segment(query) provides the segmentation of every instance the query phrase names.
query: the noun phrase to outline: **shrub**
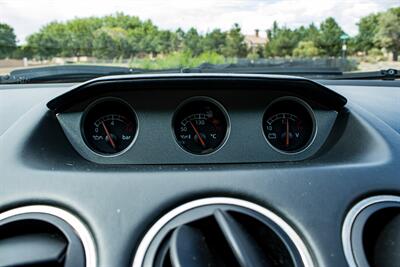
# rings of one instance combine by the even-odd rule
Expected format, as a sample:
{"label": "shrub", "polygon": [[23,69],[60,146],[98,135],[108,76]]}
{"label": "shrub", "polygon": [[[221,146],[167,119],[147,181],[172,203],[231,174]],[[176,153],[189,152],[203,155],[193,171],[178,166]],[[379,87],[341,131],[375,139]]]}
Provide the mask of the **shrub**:
{"label": "shrub", "polygon": [[298,57],[302,57],[306,58],[315,57],[319,55],[320,53],[319,49],[316,47],[313,41],[300,41],[297,46],[293,51],[293,56]]}
{"label": "shrub", "polygon": [[164,55],[160,55],[156,58],[152,58],[148,56],[144,58],[135,58],[131,60],[130,64],[129,64],[131,68],[152,69],[160,69],[183,68],[189,68],[198,66],[204,63],[217,64],[221,64],[233,62],[233,59],[228,59],[223,56],[218,54],[215,52],[205,52],[197,56],[193,56],[191,53],[186,51],[187,52],[175,52],[170,54]]}

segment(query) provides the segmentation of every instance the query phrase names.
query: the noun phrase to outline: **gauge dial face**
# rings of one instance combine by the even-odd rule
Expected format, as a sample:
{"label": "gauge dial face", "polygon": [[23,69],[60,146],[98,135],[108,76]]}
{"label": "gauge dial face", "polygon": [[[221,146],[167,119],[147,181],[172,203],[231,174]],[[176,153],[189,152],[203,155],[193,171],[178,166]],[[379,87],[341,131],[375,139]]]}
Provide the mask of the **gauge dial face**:
{"label": "gauge dial face", "polygon": [[134,112],[128,104],[122,101],[115,99],[109,99],[97,103],[91,107],[84,118],[83,129],[83,133],[85,141],[90,148],[94,151],[101,154],[110,155],[116,154],[128,148],[135,138],[137,130],[137,121]]}
{"label": "gauge dial face", "polygon": [[227,116],[220,104],[213,100],[200,98],[187,101],[177,110],[173,120],[173,128],[176,139],[179,145],[188,152],[195,154],[208,154],[217,150],[224,142],[227,136],[229,126]]}
{"label": "gauge dial face", "polygon": [[299,101],[291,99],[283,99],[275,102],[269,106],[263,117],[263,128],[266,139],[273,147],[283,152],[292,153],[298,152],[306,148],[311,142],[314,132],[314,121],[310,110],[306,106],[306,105]]}

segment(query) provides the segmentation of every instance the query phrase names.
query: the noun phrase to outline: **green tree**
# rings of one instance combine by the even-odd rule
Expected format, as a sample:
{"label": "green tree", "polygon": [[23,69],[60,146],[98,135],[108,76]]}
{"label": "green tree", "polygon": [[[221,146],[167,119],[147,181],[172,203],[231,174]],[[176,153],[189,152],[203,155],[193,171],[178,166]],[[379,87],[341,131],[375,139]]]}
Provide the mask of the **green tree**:
{"label": "green tree", "polygon": [[[111,56],[115,56],[117,51],[119,53],[118,57],[134,55],[139,52],[148,53],[158,53],[161,51],[173,51],[176,45],[174,42],[174,35],[167,31],[161,31],[149,20],[141,22],[137,17],[125,15],[121,13],[116,14],[99,18],[94,17],[73,19],[64,23],[54,22],[48,24],[27,38],[27,47],[29,51],[41,58],[50,58],[56,56],[79,56],[84,55],[88,56],[95,55],[102,57]],[[110,48],[105,48],[107,44]],[[115,48],[115,52],[110,51]],[[96,40],[97,36],[101,39]]]}
{"label": "green tree", "polygon": [[0,23],[0,58],[6,58],[11,56],[13,52],[16,48],[16,36],[12,27],[6,24]]}
{"label": "green tree", "polygon": [[193,56],[197,56],[204,52],[203,43],[203,37],[199,34],[195,28],[190,28],[187,33],[186,32],[184,38],[183,42],[184,46],[184,50],[190,52]]}
{"label": "green tree", "polygon": [[101,58],[114,58],[127,56],[126,54],[128,46],[127,31],[119,27],[115,27],[111,28],[107,27],[104,27],[97,30],[94,35],[93,48],[94,56]]}
{"label": "green tree", "polygon": [[143,53],[156,55],[162,51],[162,47],[161,40],[159,34],[160,32],[156,26],[149,20],[143,22],[140,26],[133,30],[131,36],[135,43],[130,42],[130,44],[137,47],[139,53]]}
{"label": "green tree", "polygon": [[247,56],[247,47],[244,41],[245,37],[244,36],[241,32],[241,30],[240,26],[236,23],[235,23],[232,28],[228,31],[226,41],[225,47],[222,50],[223,54],[228,57],[237,57],[241,58]]}
{"label": "green tree", "polygon": [[214,29],[214,30],[210,32],[205,35],[203,44],[204,48],[204,51],[211,52],[215,52],[219,54],[222,54],[225,46],[226,46],[227,36],[227,34],[219,29]]}
{"label": "green tree", "polygon": [[400,7],[396,8],[393,8],[386,12],[382,14],[379,18],[378,30],[375,36],[374,40],[380,45],[393,53],[393,61],[398,61],[398,56],[400,48]]}
{"label": "green tree", "polygon": [[319,51],[318,49],[315,45],[313,41],[300,41],[297,46],[293,51],[293,56],[298,57],[315,57],[319,55]]}
{"label": "green tree", "polygon": [[275,21],[274,20],[273,25],[271,30],[267,30],[267,37],[270,41],[271,40],[276,37],[276,34],[277,36],[279,30],[279,26],[277,21]]}
{"label": "green tree", "polygon": [[341,52],[342,41],[341,41],[340,37],[344,32],[335,20],[334,18],[330,17],[321,23],[320,28],[320,33],[316,41],[316,45],[321,51],[323,55],[330,56],[339,56]]}
{"label": "green tree", "polygon": [[302,39],[305,41],[311,41],[315,43],[318,40],[320,33],[319,29],[314,25],[316,24],[312,23],[306,28],[305,29],[304,36],[302,36]]}
{"label": "green tree", "polygon": [[376,43],[374,39],[376,34],[378,31],[379,14],[372,14],[365,17],[361,18],[358,24],[358,33],[354,40],[354,45],[356,50],[361,51],[367,54],[369,50],[370,50],[375,47],[376,47]]}
{"label": "green tree", "polygon": [[299,33],[290,29],[285,27],[279,28],[277,24],[274,23],[274,27],[270,34],[271,38],[269,42],[266,46],[265,53],[266,56],[274,56],[281,57],[288,56],[292,55],[293,51],[296,47],[300,39]]}
{"label": "green tree", "polygon": [[160,31],[158,35],[158,36],[160,43],[161,52],[165,54],[171,53],[178,50],[180,46],[180,41],[176,33],[174,32],[168,31],[164,30],[166,31]]}
{"label": "green tree", "polygon": [[[138,18],[140,17],[126,15],[122,12],[118,12],[113,15],[109,15],[98,19],[100,23],[100,27],[108,27],[110,28],[119,27],[126,30],[133,29],[137,28],[142,26],[143,22]],[[91,19],[95,19],[97,18],[93,18]]]}
{"label": "green tree", "polygon": [[102,26],[101,19],[92,17],[90,18],[85,18],[81,19],[79,18],[69,21],[65,25],[65,43],[62,44],[62,55],[65,56],[78,56],[78,57],[83,55],[88,56],[92,55],[93,51],[93,43],[95,39],[94,33]]}
{"label": "green tree", "polygon": [[145,41],[144,40],[146,36],[146,31],[141,27],[137,27],[137,28],[129,30],[127,39],[128,37],[129,50],[128,55],[129,53],[131,57],[132,56],[142,53],[146,53],[144,51],[143,45],[145,45]]}
{"label": "green tree", "polygon": [[45,58],[49,58],[62,55],[66,47],[67,40],[68,40],[66,27],[65,24],[60,23],[56,22],[52,22],[40,29],[40,31],[31,35],[27,39],[27,46],[33,53],[33,54],[42,59]]}

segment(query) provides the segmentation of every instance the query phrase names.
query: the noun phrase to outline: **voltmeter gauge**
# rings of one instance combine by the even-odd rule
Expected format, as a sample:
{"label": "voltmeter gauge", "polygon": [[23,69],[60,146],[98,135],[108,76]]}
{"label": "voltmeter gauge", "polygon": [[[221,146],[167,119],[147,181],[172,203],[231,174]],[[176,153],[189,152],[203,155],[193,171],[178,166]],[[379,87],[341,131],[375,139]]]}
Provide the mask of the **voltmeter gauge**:
{"label": "voltmeter gauge", "polygon": [[193,98],[186,101],[179,107],[174,116],[173,121],[173,130],[178,144],[185,150],[191,153],[202,155],[212,153],[222,146],[228,135],[229,121],[226,113],[223,107],[219,103],[212,99],[206,98]]}
{"label": "voltmeter gauge", "polygon": [[113,98],[108,98],[97,102],[89,108],[84,117],[83,120],[82,130],[84,139],[89,148],[95,152],[106,155],[113,155],[121,152],[127,149],[131,145],[135,138],[137,130],[137,122],[135,113],[129,105],[121,100]]}
{"label": "voltmeter gauge", "polygon": [[305,149],[312,141],[315,130],[315,122],[311,108],[304,102],[296,98],[282,98],[272,103],[267,109],[263,118],[263,128],[264,134],[269,144],[279,151],[290,153],[298,152]]}

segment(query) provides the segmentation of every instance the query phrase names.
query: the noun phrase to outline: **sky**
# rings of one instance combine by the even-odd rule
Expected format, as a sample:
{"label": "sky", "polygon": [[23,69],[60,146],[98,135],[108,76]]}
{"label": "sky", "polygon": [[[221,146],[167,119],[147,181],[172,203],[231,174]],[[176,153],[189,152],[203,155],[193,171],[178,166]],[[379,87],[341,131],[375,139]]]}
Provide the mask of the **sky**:
{"label": "sky", "polygon": [[186,30],[192,27],[197,28],[202,34],[216,28],[227,30],[236,22],[241,26],[243,34],[252,34],[256,28],[263,32],[272,26],[273,21],[291,28],[307,25],[313,22],[318,24],[329,16],[334,17],[345,32],[353,36],[357,33],[357,23],[360,18],[371,13],[387,10],[388,8],[400,6],[400,0],[282,0],[174,0],[50,0],[0,0],[0,23],[7,23],[14,28],[19,43],[23,43],[28,35],[37,31],[43,26],[52,21],[64,21],[78,17],[99,16],[113,14],[117,12],[124,12],[125,14],[138,16],[142,19],[150,19],[158,26],[163,29],[175,30],[180,27]]}

